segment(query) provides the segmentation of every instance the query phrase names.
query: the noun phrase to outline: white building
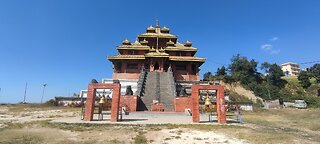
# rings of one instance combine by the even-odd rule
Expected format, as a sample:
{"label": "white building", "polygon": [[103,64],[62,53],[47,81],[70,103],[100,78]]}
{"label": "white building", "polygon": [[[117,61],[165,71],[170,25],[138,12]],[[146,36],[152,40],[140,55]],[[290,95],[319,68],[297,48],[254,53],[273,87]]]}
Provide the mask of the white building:
{"label": "white building", "polygon": [[[119,79],[119,81],[121,85],[121,95],[125,95],[127,86],[131,86],[131,88],[133,92],[133,94],[135,94],[137,90],[137,84],[138,80]],[[96,95],[99,96],[99,94],[102,95],[103,93],[107,96],[112,97],[112,89],[97,89],[97,91]],[[80,97],[82,97],[86,98],[87,96],[87,90],[81,90],[80,93]],[[113,83],[113,79],[102,79],[101,83]]]}
{"label": "white building", "polygon": [[281,68],[285,75],[288,76],[298,76],[300,72],[300,65],[298,63],[288,62],[287,63],[281,64]]}

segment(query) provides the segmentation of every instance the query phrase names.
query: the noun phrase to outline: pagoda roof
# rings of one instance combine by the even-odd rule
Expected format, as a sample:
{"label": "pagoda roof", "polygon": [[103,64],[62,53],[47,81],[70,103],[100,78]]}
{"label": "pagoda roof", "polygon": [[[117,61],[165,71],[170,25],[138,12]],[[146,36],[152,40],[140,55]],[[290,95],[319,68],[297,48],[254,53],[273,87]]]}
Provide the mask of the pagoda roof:
{"label": "pagoda roof", "polygon": [[114,56],[108,56],[107,58],[110,60],[144,60],[145,58],[145,56],[143,55],[118,55]]}
{"label": "pagoda roof", "polygon": [[149,46],[145,45],[121,45],[116,47],[118,48],[116,49],[121,50],[131,50],[129,49],[136,50],[148,50],[151,48]]}
{"label": "pagoda roof", "polygon": [[182,56],[171,56],[170,55],[169,60],[174,61],[186,61],[195,62],[199,62],[204,63],[205,61],[205,59],[204,58],[192,57],[184,56],[186,57]]}
{"label": "pagoda roof", "polygon": [[145,57],[169,57],[169,54],[168,54],[164,52],[154,51],[155,52],[150,52],[145,54]]}
{"label": "pagoda roof", "polygon": [[168,46],[164,49],[167,51],[191,51],[196,52],[197,50],[197,48],[184,46],[184,45],[178,42],[175,44],[173,45],[175,46]]}
{"label": "pagoda roof", "polygon": [[189,51],[196,52],[197,50],[197,48],[191,47],[177,47],[169,46],[164,49],[167,51]]}
{"label": "pagoda roof", "polygon": [[147,33],[139,34],[138,37],[152,37],[167,38],[176,38],[178,37],[169,33],[162,33],[158,32],[160,33]]}

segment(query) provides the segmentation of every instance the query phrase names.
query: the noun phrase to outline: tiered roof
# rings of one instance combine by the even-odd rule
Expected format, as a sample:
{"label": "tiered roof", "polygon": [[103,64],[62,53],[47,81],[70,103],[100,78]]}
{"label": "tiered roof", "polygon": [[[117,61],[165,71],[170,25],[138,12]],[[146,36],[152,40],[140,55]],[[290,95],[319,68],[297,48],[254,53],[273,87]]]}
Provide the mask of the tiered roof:
{"label": "tiered roof", "polygon": [[[202,63],[206,61],[205,60],[204,58],[198,58],[193,56],[197,51],[197,48],[193,47],[192,46],[192,42],[188,41],[187,41],[183,44],[179,43],[177,39],[178,37],[175,35],[169,33],[170,29],[166,27],[164,27],[160,28],[157,21],[156,27],[150,26],[147,28],[145,33],[141,34],[138,35],[138,39],[133,43],[126,39],[122,42],[122,45],[117,46],[117,50],[119,51],[124,50],[135,50],[139,51],[142,50],[147,52],[143,55],[124,55],[120,54],[115,56],[109,56],[108,59],[112,61],[115,60],[121,60],[119,59],[125,60],[129,60],[133,59],[142,60],[146,58],[153,57],[162,57],[169,58],[169,60],[176,61],[187,61],[198,62]],[[152,46],[148,41],[148,40],[152,39],[163,40],[167,41],[165,47]],[[192,56],[174,56],[168,55],[170,54],[166,53],[171,51],[176,52],[193,52]]]}

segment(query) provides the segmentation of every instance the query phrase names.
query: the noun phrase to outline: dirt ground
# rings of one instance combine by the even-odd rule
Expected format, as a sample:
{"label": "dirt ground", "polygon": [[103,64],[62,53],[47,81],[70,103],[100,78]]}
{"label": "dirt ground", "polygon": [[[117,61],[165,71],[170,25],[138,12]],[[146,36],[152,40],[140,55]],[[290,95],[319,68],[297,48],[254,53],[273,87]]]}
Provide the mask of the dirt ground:
{"label": "dirt ground", "polygon": [[103,123],[99,124],[91,123],[71,123],[51,122],[61,119],[76,118],[80,118],[80,108],[53,107],[42,105],[21,104],[17,105],[0,105],[0,144],[4,143],[21,144],[19,143],[41,144],[45,143],[52,144],[56,144],[60,143],[69,144],[75,143],[79,144],[92,143],[176,143],[186,144],[201,143],[232,143],[236,144],[247,143],[320,143],[320,109],[292,109],[270,110],[257,110],[253,112],[244,112],[244,124],[229,124],[225,125],[213,124],[171,124],[149,125],[127,125]]}

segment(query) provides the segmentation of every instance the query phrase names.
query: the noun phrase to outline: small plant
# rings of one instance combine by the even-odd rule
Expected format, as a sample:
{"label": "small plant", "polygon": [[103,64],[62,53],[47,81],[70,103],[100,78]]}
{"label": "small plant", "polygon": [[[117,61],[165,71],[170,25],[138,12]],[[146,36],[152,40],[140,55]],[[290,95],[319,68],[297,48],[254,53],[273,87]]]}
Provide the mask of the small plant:
{"label": "small plant", "polygon": [[196,137],[195,136],[194,140],[202,140],[202,138]]}
{"label": "small plant", "polygon": [[124,142],[122,141],[117,140],[119,139],[113,139],[109,141],[110,143],[115,144],[124,144]]}
{"label": "small plant", "polygon": [[182,130],[178,130],[177,133],[177,135],[181,135],[181,134],[183,131]]}
{"label": "small plant", "polygon": [[166,141],[167,140],[171,140],[171,138],[165,138],[164,140]]}
{"label": "small plant", "polygon": [[143,132],[139,131],[137,136],[135,137],[134,138],[134,143],[137,144],[147,144],[148,140],[147,139],[143,134]]}

